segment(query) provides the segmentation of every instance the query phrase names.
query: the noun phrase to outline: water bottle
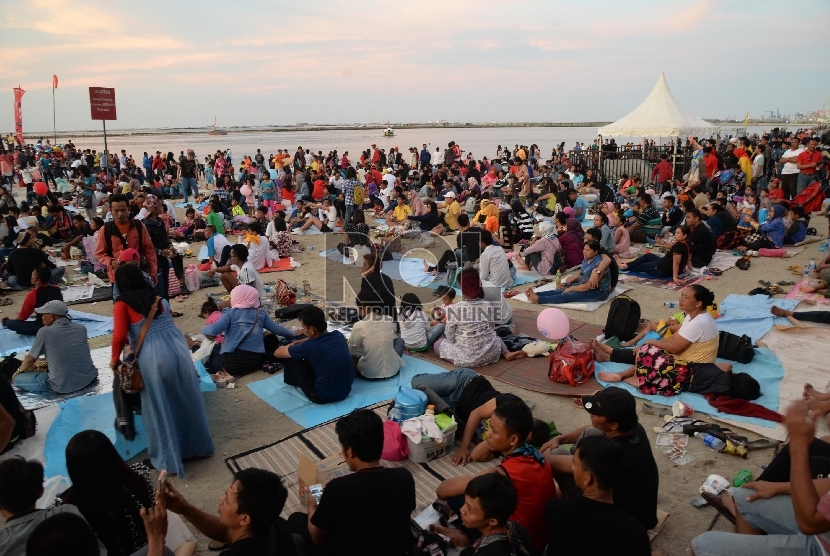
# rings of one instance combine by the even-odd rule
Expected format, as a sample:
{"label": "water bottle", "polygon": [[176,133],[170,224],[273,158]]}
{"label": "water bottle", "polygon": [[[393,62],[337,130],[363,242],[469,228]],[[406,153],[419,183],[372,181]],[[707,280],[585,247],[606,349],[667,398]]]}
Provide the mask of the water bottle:
{"label": "water bottle", "polygon": [[675,302],[673,301],[667,301],[663,303],[663,306],[670,308],[674,308],[675,306]]}
{"label": "water bottle", "polygon": [[803,281],[806,285],[809,281],[810,275],[810,271],[809,266],[803,268],[802,282]]}
{"label": "water bottle", "polygon": [[389,410],[387,417],[390,420],[400,423],[402,419],[402,413],[400,409],[396,407],[394,407]]}
{"label": "water bottle", "polygon": [[810,272],[811,272],[815,271],[817,267],[815,258],[811,258],[810,262],[808,267]]}
{"label": "water bottle", "polygon": [[720,439],[712,435],[699,432],[695,432],[694,435],[702,440],[705,445],[717,451],[721,451],[725,447],[725,443]]}

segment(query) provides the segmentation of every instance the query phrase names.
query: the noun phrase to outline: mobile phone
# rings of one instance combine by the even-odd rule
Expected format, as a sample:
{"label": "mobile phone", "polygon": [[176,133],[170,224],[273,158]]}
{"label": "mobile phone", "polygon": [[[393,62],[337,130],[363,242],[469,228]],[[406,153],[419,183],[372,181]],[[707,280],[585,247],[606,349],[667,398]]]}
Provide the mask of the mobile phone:
{"label": "mobile phone", "polygon": [[699,508],[708,505],[708,503],[704,498],[700,497],[698,497],[691,499],[691,503],[694,507]]}
{"label": "mobile phone", "polygon": [[321,484],[315,484],[310,486],[309,487],[309,494],[314,497],[315,501],[319,504],[323,492],[323,488]]}
{"label": "mobile phone", "polygon": [[158,490],[162,493],[162,497],[166,495],[165,479],[166,481],[167,470],[163,469],[159,474],[158,479]]}

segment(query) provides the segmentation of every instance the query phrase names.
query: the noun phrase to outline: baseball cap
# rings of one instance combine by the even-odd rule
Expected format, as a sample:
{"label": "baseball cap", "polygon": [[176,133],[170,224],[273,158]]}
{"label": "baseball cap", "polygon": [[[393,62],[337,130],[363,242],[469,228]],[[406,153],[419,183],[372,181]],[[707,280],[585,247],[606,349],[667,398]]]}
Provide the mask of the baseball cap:
{"label": "baseball cap", "polygon": [[51,314],[61,316],[67,316],[68,312],[68,308],[64,302],[60,300],[51,300],[40,307],[35,309],[35,312],[39,314]]}
{"label": "baseball cap", "polygon": [[124,249],[120,254],[119,259],[121,262],[140,261],[140,256],[137,250],[132,248]]}
{"label": "baseball cap", "polygon": [[456,197],[456,193],[452,191],[449,191],[444,194],[444,197],[452,197],[452,198]]}
{"label": "baseball cap", "polygon": [[188,149],[187,151],[187,155],[195,155],[195,153],[193,149]]}
{"label": "baseball cap", "polygon": [[582,402],[585,410],[594,415],[605,417],[615,422],[636,422],[637,418],[635,398],[626,390],[614,387],[610,387],[600,391],[594,395],[588,396],[582,396]]}

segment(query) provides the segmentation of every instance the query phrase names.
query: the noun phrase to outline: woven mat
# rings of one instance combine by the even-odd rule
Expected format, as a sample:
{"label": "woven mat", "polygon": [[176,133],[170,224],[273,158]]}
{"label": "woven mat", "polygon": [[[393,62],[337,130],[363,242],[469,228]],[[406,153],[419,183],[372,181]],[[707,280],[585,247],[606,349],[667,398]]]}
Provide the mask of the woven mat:
{"label": "woven mat", "polygon": [[[551,381],[548,377],[549,365],[549,357],[536,357],[509,361],[502,358],[495,363],[473,369],[480,374],[528,390],[542,393],[567,396],[575,396],[588,395],[602,388],[593,378],[576,387]],[[513,320],[515,327],[515,334],[526,334],[532,337],[540,338],[536,323],[538,312],[514,309]],[[578,340],[586,343],[602,333],[603,327],[571,319],[570,333]],[[425,352],[410,354],[414,356],[425,358],[448,369],[454,368],[450,362],[442,360],[431,349]]]}
{"label": "woven mat", "polygon": [[[305,455],[315,462],[340,452],[341,447],[335,433],[335,420],[297,433],[275,443],[261,447],[225,459],[226,464],[233,473],[249,468],[257,468],[272,471],[282,476],[288,491],[288,496],[283,512],[284,518],[296,511],[306,512],[306,504],[299,499],[299,480],[296,472],[301,455]],[[437,499],[435,493],[440,482],[447,478],[465,475],[472,475],[497,464],[498,460],[486,463],[472,463],[464,467],[455,467],[448,455],[426,463],[420,464],[405,460],[401,462],[389,462],[381,459],[382,466],[408,469],[413,476],[416,487],[416,508],[412,515],[415,516]],[[383,402],[369,407],[385,419],[390,402]]]}

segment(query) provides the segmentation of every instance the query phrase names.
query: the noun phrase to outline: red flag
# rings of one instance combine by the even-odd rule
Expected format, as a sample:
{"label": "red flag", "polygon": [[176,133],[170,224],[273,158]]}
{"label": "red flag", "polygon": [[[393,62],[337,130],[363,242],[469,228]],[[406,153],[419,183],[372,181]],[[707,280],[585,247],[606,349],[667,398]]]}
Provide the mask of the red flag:
{"label": "red flag", "polygon": [[53,87],[54,89],[58,88],[58,78],[57,76],[53,74]]}

